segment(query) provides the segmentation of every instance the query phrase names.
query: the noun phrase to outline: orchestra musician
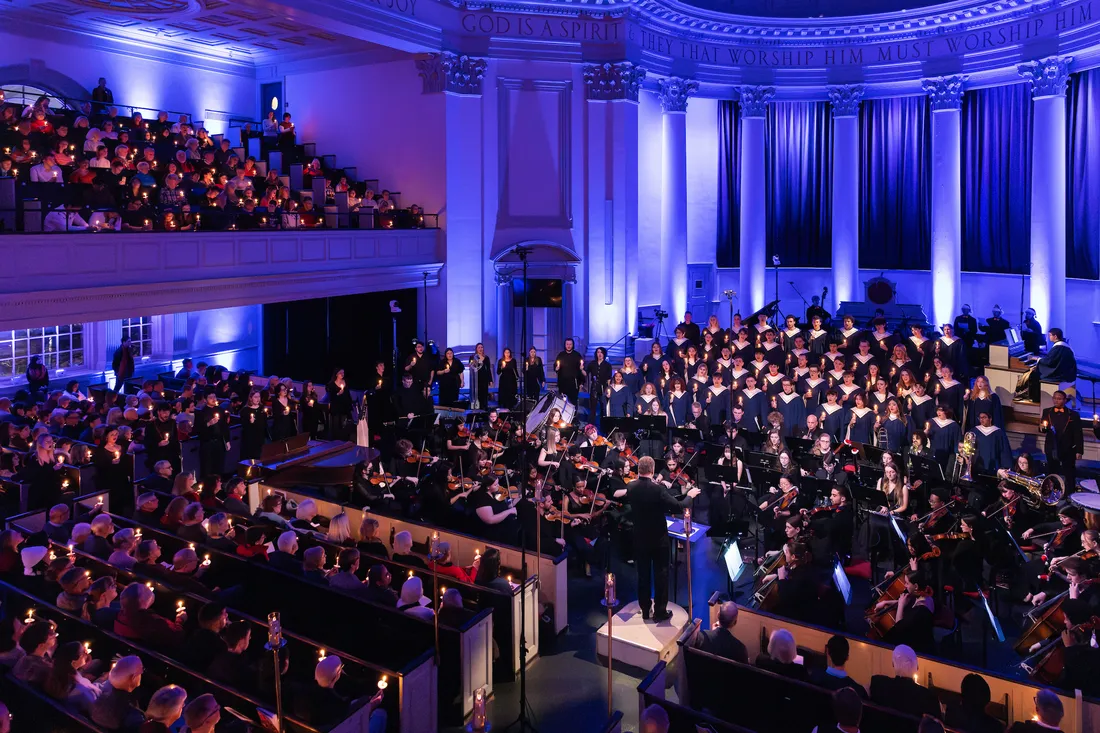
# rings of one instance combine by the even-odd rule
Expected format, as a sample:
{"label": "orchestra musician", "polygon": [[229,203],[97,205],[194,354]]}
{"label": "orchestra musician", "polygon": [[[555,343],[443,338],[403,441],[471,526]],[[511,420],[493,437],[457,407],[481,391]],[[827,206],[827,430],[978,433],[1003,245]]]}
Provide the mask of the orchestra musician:
{"label": "orchestra musician", "polygon": [[1048,472],[1064,476],[1067,491],[1072,492],[1076,486],[1076,462],[1083,458],[1084,446],[1082,423],[1078,412],[1066,407],[1067,397],[1065,391],[1059,390],[1052,395],[1053,406],[1043,410],[1040,422],[1040,430],[1044,434],[1043,451],[1046,457]]}
{"label": "orchestra musician", "polygon": [[1076,381],[1078,371],[1074,352],[1065,341],[1061,328],[1051,328],[1048,332],[1050,346],[1046,354],[1039,358],[1033,367],[1019,378],[1016,389],[1017,398],[1027,399],[1033,402],[1040,401],[1041,381],[1062,383]]}
{"label": "orchestra musician", "polygon": [[895,622],[884,637],[885,643],[893,645],[906,645],[920,653],[930,654],[936,649],[933,634],[934,614],[935,608],[932,596],[930,578],[923,570],[906,569],[904,573],[904,591],[897,599],[880,601],[874,605],[875,612],[884,612],[893,607]]}
{"label": "orchestra musician", "polygon": [[777,598],[773,612],[779,615],[799,621],[811,622],[817,617],[818,599],[818,580],[812,564],[813,554],[809,543],[800,540],[787,543],[783,550],[787,562],[777,570]]}

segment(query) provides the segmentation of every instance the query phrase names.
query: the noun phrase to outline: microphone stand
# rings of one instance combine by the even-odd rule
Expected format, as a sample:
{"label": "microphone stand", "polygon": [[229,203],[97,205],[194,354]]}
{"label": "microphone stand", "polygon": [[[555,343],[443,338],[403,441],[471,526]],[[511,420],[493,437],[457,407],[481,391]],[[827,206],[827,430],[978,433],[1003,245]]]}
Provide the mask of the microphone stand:
{"label": "microphone stand", "polygon": [[789,281],[789,284],[794,291],[800,298],[803,302],[807,309],[809,308],[809,304],[801,293],[798,289],[793,281]]}

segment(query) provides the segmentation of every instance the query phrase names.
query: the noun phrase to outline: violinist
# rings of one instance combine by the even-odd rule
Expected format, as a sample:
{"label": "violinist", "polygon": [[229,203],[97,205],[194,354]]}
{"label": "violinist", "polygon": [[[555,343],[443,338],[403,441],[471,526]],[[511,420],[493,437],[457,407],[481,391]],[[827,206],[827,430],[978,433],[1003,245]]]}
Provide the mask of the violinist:
{"label": "violinist", "polygon": [[929,576],[922,570],[907,569],[904,573],[904,592],[895,600],[879,601],[874,607],[876,612],[886,611],[892,607],[895,620],[894,624],[886,633],[883,639],[886,644],[896,645],[905,644],[920,653],[933,653],[935,646],[933,631],[934,613],[935,609],[930,587]]}
{"label": "violinist", "polygon": [[[686,469],[675,451],[670,451],[665,460],[665,468],[656,476],[656,481],[672,491],[674,496],[684,493],[693,483]],[[674,444],[673,449],[680,444]]]}
{"label": "violinist", "polygon": [[1049,574],[1043,590],[1032,597],[1032,604],[1037,606],[1054,596],[1068,590],[1070,598],[1078,599],[1084,602],[1093,614],[1100,614],[1100,588],[1087,582],[1096,577],[1097,539],[1097,531],[1090,530],[1082,533],[1082,551],[1075,555],[1056,559],[1050,563]]}
{"label": "violinist", "polygon": [[760,521],[771,525],[772,532],[769,538],[769,544],[773,550],[780,546],[784,526],[787,518],[799,513],[800,498],[798,488],[790,476],[781,476],[778,482],[778,487],[770,487],[768,491],[770,495],[758,505],[761,511]]}
{"label": "violinist", "polygon": [[631,465],[636,465],[637,460],[627,442],[627,437],[625,433],[616,430],[612,433],[611,438],[612,446],[607,452],[601,465],[602,468],[616,468],[620,460]]}
{"label": "violinist", "polygon": [[688,458],[685,446],[683,440],[677,437],[673,439],[666,453],[665,458],[673,458],[681,465],[685,464]]}
{"label": "violinist", "polygon": [[979,518],[972,514],[963,514],[959,521],[959,531],[951,537],[957,540],[950,554],[950,567],[955,577],[954,586],[963,591],[973,591],[981,588],[983,573],[983,559],[988,556],[988,547],[983,534],[977,531]]}
{"label": "violinist", "polygon": [[722,447],[722,455],[715,461],[715,465],[731,469],[735,480],[733,485],[723,480],[716,482],[710,480],[709,498],[710,502],[709,519],[717,534],[723,534],[728,526],[732,512],[730,493],[732,486],[742,484],[745,469],[744,465],[731,446],[728,444]]}
{"label": "violinist", "polygon": [[812,564],[813,555],[809,544],[803,541],[792,541],[785,546],[786,564],[777,569],[778,588],[776,605],[773,610],[775,614],[799,621],[812,622],[817,615],[818,597],[818,582]]}
{"label": "violinist", "polygon": [[1073,506],[1066,506],[1059,510],[1057,522],[1040,523],[1020,534],[1021,541],[1030,541],[1043,548],[1043,555],[1024,564],[1022,571],[1022,579],[1027,591],[1023,598],[1023,603],[1042,604],[1042,599],[1036,603],[1035,598],[1042,596],[1042,579],[1051,573],[1051,565],[1056,566],[1066,561],[1060,559],[1074,555],[1082,549],[1082,541],[1080,529],[1081,517],[1079,510]]}
{"label": "violinist", "polygon": [[466,424],[464,415],[459,415],[454,426],[447,431],[446,440],[446,448],[448,456],[456,465],[469,466],[470,462],[468,455],[472,444],[470,430]]}
{"label": "violinist", "polygon": [[594,424],[586,424],[577,438],[576,445],[579,449],[591,452],[596,447],[600,445],[607,445],[606,439],[599,435],[598,429]]}
{"label": "violinist", "polygon": [[1006,481],[1001,481],[998,485],[1001,499],[981,513],[987,518],[1002,521],[1011,535],[1018,540],[1023,532],[1030,528],[1034,522],[1033,512],[1023,500],[1016,485]]}
{"label": "violinist", "polygon": [[563,454],[566,449],[560,438],[560,431],[552,427],[547,427],[546,432],[546,440],[540,449],[537,464],[542,472],[550,471],[555,472],[559,469],[562,462]]}
{"label": "violinist", "polygon": [[1089,622],[1099,614],[1095,606],[1090,607],[1087,602],[1079,599],[1070,599],[1063,602],[1062,609],[1066,619],[1066,628],[1062,635],[1065,648],[1062,673],[1056,685],[1065,690],[1081,690],[1086,697],[1100,697],[1100,649],[1094,648],[1091,643],[1095,625]]}
{"label": "violinist", "polygon": [[836,485],[830,490],[829,503],[826,507],[815,510],[802,509],[801,513],[812,521],[811,527],[817,537],[824,539],[827,550],[826,558],[838,555],[843,562],[850,556],[854,531],[854,513],[851,503],[851,497],[846,487]]}
{"label": "violinist", "polygon": [[582,561],[585,577],[592,577],[592,566],[600,567],[604,565],[606,550],[605,544],[602,540],[599,525],[603,513],[609,505],[606,500],[588,489],[588,483],[584,475],[576,475],[571,491],[557,505],[564,504],[567,520],[563,525],[564,536],[571,553]]}
{"label": "violinist", "polygon": [[915,513],[911,515],[911,520],[917,524],[918,531],[927,535],[945,534],[950,532],[955,520],[949,509],[949,494],[944,488],[936,488],[930,493],[929,502],[930,511],[923,517],[918,517]]}
{"label": "violinist", "polygon": [[477,486],[466,499],[467,510],[471,513],[476,529],[475,533],[490,540],[513,545],[518,544],[519,524],[516,508],[511,505],[506,492],[502,492],[496,476],[490,475],[481,479]]}
{"label": "violinist", "polygon": [[[783,528],[785,540],[784,544],[780,550],[770,550],[765,552],[763,556],[758,559],[758,563],[762,565],[770,564],[776,560],[779,554],[786,552],[792,543],[800,541],[805,542],[809,541],[808,525],[805,519],[800,515],[795,515],[787,518]],[[772,579],[772,576],[765,575],[760,584],[765,583]]]}

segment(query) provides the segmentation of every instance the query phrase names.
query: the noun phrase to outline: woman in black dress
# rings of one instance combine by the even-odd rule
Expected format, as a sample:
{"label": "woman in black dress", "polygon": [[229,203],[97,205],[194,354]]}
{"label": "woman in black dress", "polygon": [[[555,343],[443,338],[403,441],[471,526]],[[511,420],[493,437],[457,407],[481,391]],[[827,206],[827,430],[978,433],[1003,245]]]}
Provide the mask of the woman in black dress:
{"label": "woman in black dress", "polygon": [[489,390],[493,383],[493,371],[491,363],[487,357],[482,342],[475,345],[475,352],[469,361],[474,384],[476,384],[476,391],[477,409],[484,410],[489,410]]}
{"label": "woman in black dress", "polygon": [[271,402],[271,415],[272,419],[271,434],[273,441],[283,440],[297,434],[296,423],[296,417],[292,413],[292,407],[287,386],[283,383],[279,383],[275,390]]}
{"label": "woman in black dress", "polygon": [[54,456],[55,448],[54,437],[48,433],[41,433],[35,443],[35,450],[30,451],[24,461],[22,466],[17,469],[16,479],[29,485],[29,493],[28,508],[33,510],[51,507],[60,501],[62,493],[62,482],[63,478],[62,465]]}
{"label": "woman in black dress", "polygon": [[129,442],[122,437],[117,426],[108,426],[98,446],[92,455],[96,473],[95,477],[96,487],[100,490],[107,489],[109,495],[112,511],[126,515],[133,509],[134,497],[132,486],[132,479],[128,467],[128,462],[124,460],[128,452]]}
{"label": "woman in black dress", "polygon": [[240,412],[241,432],[241,440],[240,455],[242,459],[254,459],[259,458],[264,444],[268,441],[269,436],[267,416],[260,400],[260,392],[253,391],[248,394],[247,402]]}
{"label": "woman in black dress", "polygon": [[463,384],[464,370],[460,362],[455,359],[453,349],[447,348],[442,359],[437,366],[435,374],[438,385],[438,397],[440,406],[453,406],[457,404],[459,397],[459,392]]}
{"label": "woman in black dress", "polygon": [[320,436],[324,430],[324,417],[319,398],[311,381],[305,381],[302,385],[301,397],[298,406],[300,421],[301,431],[314,436]]}
{"label": "woman in black dress", "polygon": [[345,380],[343,368],[337,368],[334,372],[331,380],[326,386],[326,392],[325,399],[329,405],[330,419],[330,437],[334,439],[344,439],[348,433],[346,423],[350,419],[353,407],[353,400],[348,386]]}
{"label": "woman in black dress", "polygon": [[510,409],[515,405],[517,399],[519,374],[517,365],[510,348],[503,348],[502,357],[497,364],[498,386],[498,407]]}
{"label": "woman in black dress", "polygon": [[527,358],[524,365],[525,394],[528,398],[537,399],[541,393],[544,384],[546,380],[544,367],[542,359],[537,354],[537,350],[533,347],[529,349]]}

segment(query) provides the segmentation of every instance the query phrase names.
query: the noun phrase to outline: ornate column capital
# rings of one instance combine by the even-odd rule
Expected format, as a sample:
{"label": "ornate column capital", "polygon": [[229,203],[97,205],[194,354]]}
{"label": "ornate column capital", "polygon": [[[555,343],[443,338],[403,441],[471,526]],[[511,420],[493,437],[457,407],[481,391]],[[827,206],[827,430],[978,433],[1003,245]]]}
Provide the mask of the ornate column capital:
{"label": "ornate column capital", "polygon": [[739,91],[739,98],[742,117],[764,117],[767,104],[775,94],[775,88],[768,86],[740,86]]}
{"label": "ornate column capital", "polygon": [[677,112],[686,112],[688,98],[696,93],[699,87],[699,83],[693,80],[676,77],[658,79],[659,89],[658,96],[664,113]]}
{"label": "ornate column capital", "polygon": [[926,79],[922,80],[922,87],[924,92],[931,97],[933,111],[948,110],[957,110],[961,108],[962,97],[965,90],[965,82],[969,79],[968,75],[953,75]]}
{"label": "ornate column capital", "polygon": [[1033,99],[1055,96],[1064,96],[1066,92],[1070,65],[1073,60],[1072,56],[1052,56],[1040,60],[1023,63],[1017,66],[1017,72],[1031,83]]}
{"label": "ornate column capital", "polygon": [[422,93],[427,94],[443,92],[468,95],[480,95],[482,91],[482,83],[487,65],[486,59],[444,51],[416,59],[416,65],[423,84]]}
{"label": "ornate column capital", "polygon": [[832,85],[827,87],[827,91],[831,105],[833,118],[858,116],[861,101],[865,90],[864,85],[850,84],[848,85]]}
{"label": "ornate column capital", "polygon": [[640,86],[646,75],[646,69],[627,61],[584,65],[583,70],[585,89],[585,99],[590,100],[606,101],[613,100],[627,100],[637,102]]}

